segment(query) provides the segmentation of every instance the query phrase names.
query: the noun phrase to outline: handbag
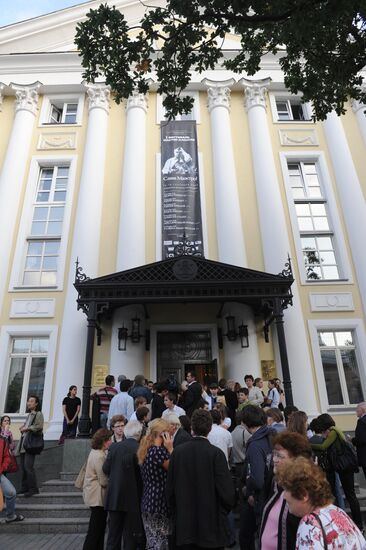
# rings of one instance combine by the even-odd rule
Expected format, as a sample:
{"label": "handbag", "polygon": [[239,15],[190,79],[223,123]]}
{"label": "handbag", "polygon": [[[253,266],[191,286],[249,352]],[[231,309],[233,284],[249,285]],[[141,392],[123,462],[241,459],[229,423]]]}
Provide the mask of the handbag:
{"label": "handbag", "polygon": [[[44,440],[42,431],[35,432],[30,431],[25,434],[23,442],[23,447],[25,451],[29,454],[36,455],[41,453],[44,447]],[[34,423],[36,416],[35,414],[31,424],[32,425]]]}
{"label": "handbag", "polygon": [[348,472],[357,473],[359,470],[357,457],[352,445],[348,442],[341,439],[337,432],[337,438],[335,442],[329,447],[328,451],[328,455],[329,461],[335,472],[339,473]]}
{"label": "handbag", "polygon": [[18,465],[16,459],[16,458],[10,451],[10,457],[11,461],[7,469],[6,468],[6,473],[16,473],[18,470]]}
{"label": "handbag", "polygon": [[81,468],[77,477],[74,483],[74,486],[79,489],[83,489],[85,477],[87,462],[85,462]]}

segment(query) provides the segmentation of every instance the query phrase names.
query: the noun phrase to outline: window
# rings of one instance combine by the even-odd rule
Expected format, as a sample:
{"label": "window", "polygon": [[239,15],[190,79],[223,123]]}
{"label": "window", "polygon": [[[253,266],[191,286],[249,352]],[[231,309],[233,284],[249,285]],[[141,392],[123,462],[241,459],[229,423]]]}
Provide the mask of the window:
{"label": "window", "polygon": [[293,121],[298,122],[310,122],[312,114],[310,103],[301,103],[301,97],[284,92],[284,93],[269,94],[273,120],[275,122],[289,122]]}
{"label": "window", "polygon": [[77,115],[78,103],[64,103],[59,101],[50,104],[50,113],[49,124],[75,124],[77,121]]}
{"label": "window", "polygon": [[26,404],[28,396],[32,394],[38,396],[42,405],[45,381],[49,341],[49,337],[15,337],[11,339],[9,374],[7,382],[4,412],[8,414],[14,413],[21,414],[25,414],[26,410]]}
{"label": "window", "polygon": [[69,166],[54,166],[41,168],[36,193],[30,230],[27,240],[27,245],[22,284],[28,286],[56,286],[58,258],[61,240],[66,198],[69,176]]}
{"label": "window", "polygon": [[356,354],[356,348],[354,340],[354,332],[350,330],[338,330],[336,331],[318,331],[318,335],[321,358],[329,406],[346,405],[355,405],[364,400]]}
{"label": "window", "polygon": [[306,273],[307,281],[322,280],[338,280],[340,276],[334,237],[327,208],[327,202],[323,192],[316,162],[288,162],[287,166],[290,183],[291,194],[295,209],[297,224],[300,235],[301,245]]}
{"label": "window", "polygon": [[[187,114],[178,114],[175,118],[175,120],[180,121],[195,121],[196,123],[200,123],[199,98],[199,92],[190,92],[183,95],[185,96],[189,96],[194,98],[194,102],[193,107],[191,112]],[[164,98],[164,96],[157,94],[157,119],[156,121],[158,125],[162,120],[166,119],[165,111],[164,107],[162,103]]]}
{"label": "window", "polygon": [[81,124],[82,120],[82,115],[84,103],[84,94],[54,94],[42,97],[43,99],[40,114],[40,125],[65,125],[69,124],[72,125]]}

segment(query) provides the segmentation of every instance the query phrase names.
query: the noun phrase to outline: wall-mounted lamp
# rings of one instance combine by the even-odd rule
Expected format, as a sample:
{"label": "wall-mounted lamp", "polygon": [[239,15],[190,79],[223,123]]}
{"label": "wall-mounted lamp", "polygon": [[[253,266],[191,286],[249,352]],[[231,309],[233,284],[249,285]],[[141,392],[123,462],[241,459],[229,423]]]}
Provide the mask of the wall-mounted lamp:
{"label": "wall-mounted lamp", "polygon": [[[131,327],[131,333],[129,334],[128,328],[123,326],[118,329],[118,351],[126,351],[127,345],[127,339],[130,338],[132,343],[139,343],[141,338],[143,337],[140,332],[140,324],[141,320],[136,317],[131,319],[132,326]],[[150,341],[150,335],[148,330],[146,330],[145,339],[146,337],[146,350],[149,351]]]}
{"label": "wall-mounted lamp", "polygon": [[249,346],[248,329],[247,325],[242,324],[238,326],[238,331],[236,330],[235,321],[235,317],[231,315],[226,317],[227,331],[226,335],[229,341],[235,341],[239,335],[241,342],[241,348],[248,348]]}

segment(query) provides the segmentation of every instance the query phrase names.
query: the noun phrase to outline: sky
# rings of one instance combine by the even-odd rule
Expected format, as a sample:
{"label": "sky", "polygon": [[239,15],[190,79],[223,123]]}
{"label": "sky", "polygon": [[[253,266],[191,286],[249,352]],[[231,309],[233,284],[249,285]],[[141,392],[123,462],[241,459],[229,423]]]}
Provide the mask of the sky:
{"label": "sky", "polygon": [[85,2],[87,0],[7,0],[0,0],[0,26],[8,25],[16,22],[35,17]]}

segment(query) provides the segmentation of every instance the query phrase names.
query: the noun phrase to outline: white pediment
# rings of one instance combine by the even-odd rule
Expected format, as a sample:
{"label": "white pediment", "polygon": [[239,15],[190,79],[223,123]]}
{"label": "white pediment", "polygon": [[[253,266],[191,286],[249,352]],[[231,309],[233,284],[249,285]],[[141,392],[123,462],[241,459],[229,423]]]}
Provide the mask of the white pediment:
{"label": "white pediment", "polygon": [[[126,19],[130,25],[138,24],[146,9],[139,0],[92,0],[75,6],[6,26],[0,28],[0,54],[14,53],[75,51],[74,36],[77,23],[86,19],[86,15],[90,9],[96,9],[102,3],[106,3],[117,8],[124,13]],[[162,0],[149,0],[149,6],[160,6],[166,3]]]}

